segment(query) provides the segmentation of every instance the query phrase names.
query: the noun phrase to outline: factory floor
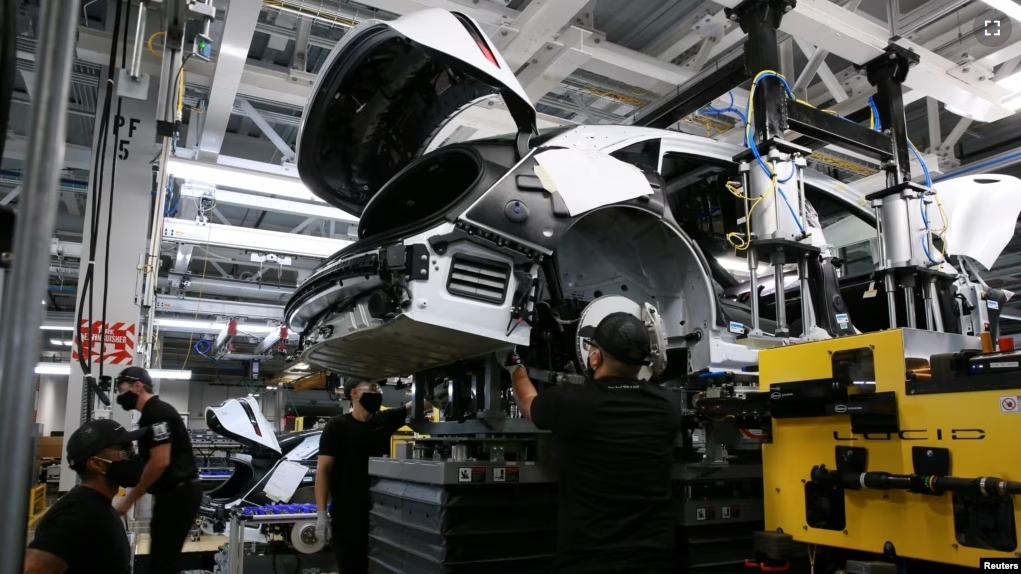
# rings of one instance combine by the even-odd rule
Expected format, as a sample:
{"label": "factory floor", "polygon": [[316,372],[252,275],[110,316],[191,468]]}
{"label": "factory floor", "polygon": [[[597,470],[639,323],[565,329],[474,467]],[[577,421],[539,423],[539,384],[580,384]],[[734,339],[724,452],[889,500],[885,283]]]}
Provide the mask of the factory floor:
{"label": "factory floor", "polygon": [[[208,552],[215,552],[228,541],[227,536],[204,535],[197,541],[186,540],[182,552],[185,553]],[[135,552],[136,555],[148,555],[150,547],[150,536],[147,532],[138,535]]]}

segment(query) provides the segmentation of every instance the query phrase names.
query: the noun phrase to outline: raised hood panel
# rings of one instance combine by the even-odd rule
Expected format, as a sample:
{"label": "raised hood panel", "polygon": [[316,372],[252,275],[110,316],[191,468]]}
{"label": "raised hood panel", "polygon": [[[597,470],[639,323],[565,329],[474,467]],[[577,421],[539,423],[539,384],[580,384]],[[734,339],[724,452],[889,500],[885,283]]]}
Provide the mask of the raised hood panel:
{"label": "raised hood panel", "polygon": [[230,399],[214,407],[207,407],[205,415],[208,428],[216,433],[250,447],[259,445],[280,453],[281,449],[271,423],[264,416],[256,399],[252,397],[243,397],[236,399]]}
{"label": "raised hood panel", "polygon": [[477,100],[497,93],[502,96],[520,132],[535,131],[536,112],[507,64],[474,20],[461,14],[438,9],[418,10],[391,22],[367,21],[347,33],[332,51],[319,74],[303,116],[298,142],[297,163],[302,180],[318,197],[349,213],[360,215],[372,196],[394,175],[423,152],[433,136],[456,112]]}

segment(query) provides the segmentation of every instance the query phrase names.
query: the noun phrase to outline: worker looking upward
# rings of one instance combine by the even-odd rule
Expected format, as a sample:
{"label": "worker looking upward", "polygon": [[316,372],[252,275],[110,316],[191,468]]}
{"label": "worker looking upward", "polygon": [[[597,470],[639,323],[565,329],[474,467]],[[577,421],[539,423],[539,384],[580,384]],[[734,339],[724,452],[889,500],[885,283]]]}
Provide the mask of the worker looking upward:
{"label": "worker looking upward", "polygon": [[552,431],[556,445],[559,480],[559,516],[556,569],[557,574],[674,573],[674,553],[671,476],[674,441],[680,426],[676,409],[663,388],[636,378],[650,354],[649,334],[643,321],[626,313],[614,313],[601,320],[592,333],[579,333],[590,340],[587,357],[588,380],[582,385],[566,384],[537,392],[518,356],[512,352],[505,362],[521,412],[539,428]]}
{"label": "worker looking upward", "polygon": [[127,367],[116,377],[118,391],[117,402],[125,410],[138,410],[141,414],[138,427],[152,430],[138,441],[140,453],[145,465],[137,487],[131,490],[115,507],[122,516],[147,492],[153,495],[154,502],[151,522],[150,567],[149,574],[180,574],[179,562],[184,543],[193,525],[202,497],[197,470],[187,429],[178,411],[155,395],[150,375],[145,369],[138,367]]}
{"label": "worker looking upward", "polygon": [[[345,396],[353,403],[350,413],[334,417],[328,422],[321,436],[315,487],[317,510],[316,534],[319,539],[331,539],[341,574],[366,574],[368,567],[369,513],[371,506],[369,491],[370,483],[368,463],[370,457],[386,456],[390,453],[390,437],[406,423],[411,405],[410,401],[400,407],[380,412],[383,397],[381,386],[375,382],[352,379],[344,384]],[[329,499],[336,502],[331,517],[327,512]],[[432,404],[427,399],[426,404],[431,408]]]}

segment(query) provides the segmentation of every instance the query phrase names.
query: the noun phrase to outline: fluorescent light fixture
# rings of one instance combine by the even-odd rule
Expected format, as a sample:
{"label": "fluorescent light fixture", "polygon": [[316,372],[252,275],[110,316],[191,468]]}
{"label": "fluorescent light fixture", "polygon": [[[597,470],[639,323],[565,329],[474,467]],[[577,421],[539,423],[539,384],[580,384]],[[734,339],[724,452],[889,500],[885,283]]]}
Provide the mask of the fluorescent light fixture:
{"label": "fluorescent light fixture", "polygon": [[[318,203],[305,203],[288,199],[274,198],[248,193],[217,189],[215,193],[216,204],[236,205],[254,209],[334,220],[349,225],[354,224],[358,221],[357,217],[335,208]],[[182,186],[181,195],[188,197],[202,197],[208,188],[204,186],[187,184]]]}
{"label": "fluorescent light fixture", "polygon": [[299,179],[269,174],[264,174],[251,171],[171,157],[167,162],[167,172],[177,178],[219,186],[242,189],[262,193],[299,199],[316,201],[322,203]]}
{"label": "fluorescent light fixture", "polygon": [[1006,98],[1002,101],[1002,105],[1007,108],[1016,111],[1021,108],[1021,93],[1012,95]]}
{"label": "fluorescent light fixture", "polygon": [[39,363],[35,368],[35,374],[42,374],[65,375],[70,375],[70,363]]}
{"label": "fluorescent light fixture", "polygon": [[72,340],[50,339],[51,344],[60,346],[61,345],[68,346],[72,346],[73,344]]}
{"label": "fluorescent light fixture", "polygon": [[[227,327],[227,323],[218,323],[210,321],[188,320],[182,319],[156,318],[156,324],[161,327],[169,327],[185,329],[204,330],[221,330]],[[268,333],[280,330],[280,326],[257,325],[253,325],[242,323],[238,323],[238,331],[246,333]]]}
{"label": "fluorescent light fixture", "polygon": [[[746,259],[734,257],[716,257],[717,262],[725,269],[732,271],[748,274],[749,272],[748,263]],[[757,271],[761,274],[769,271],[769,266],[767,265],[760,264]]]}
{"label": "fluorescent light fixture", "polygon": [[258,397],[261,395],[257,393],[250,396],[256,397]]}
{"label": "fluorescent light fixture", "polygon": [[[174,370],[150,369],[148,372],[152,378],[175,380],[190,380],[193,372],[189,370]],[[45,374],[66,375],[70,375],[70,363],[38,363],[35,369],[35,374]]]}
{"label": "fluorescent light fixture", "polygon": [[275,386],[268,386],[267,385],[266,390],[275,390],[278,388]]}
{"label": "fluorescent light fixture", "polygon": [[43,325],[39,327],[41,330],[62,331],[72,331],[75,329],[71,326],[46,325]]}
{"label": "fluorescent light fixture", "polygon": [[1021,71],[996,82],[1000,86],[1013,92],[1021,91]]}
{"label": "fluorescent light fixture", "polygon": [[172,380],[190,380],[192,376],[192,370],[174,370],[150,369],[148,371],[151,377],[154,378]]}
{"label": "fluorescent light fixture", "polygon": [[1017,22],[1021,22],[1021,5],[1019,5],[1013,0],[984,0],[984,2],[994,9],[998,10]]}

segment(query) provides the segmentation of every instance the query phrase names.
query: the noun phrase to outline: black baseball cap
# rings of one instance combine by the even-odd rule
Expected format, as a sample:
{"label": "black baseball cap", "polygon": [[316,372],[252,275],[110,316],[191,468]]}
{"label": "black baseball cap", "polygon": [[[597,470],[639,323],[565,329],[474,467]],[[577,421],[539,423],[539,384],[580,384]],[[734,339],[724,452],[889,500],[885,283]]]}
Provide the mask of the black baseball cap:
{"label": "black baseball cap", "polygon": [[351,400],[351,394],[361,383],[375,383],[381,386],[386,382],[385,380],[381,381],[373,381],[352,377],[347,379],[343,387],[346,400]]}
{"label": "black baseball cap", "polygon": [[87,460],[106,448],[128,444],[136,440],[148,431],[150,427],[144,427],[134,431],[129,431],[116,421],[108,419],[89,421],[79,427],[70,437],[67,444],[67,452],[68,464],[72,469],[81,470]]}
{"label": "black baseball cap", "polygon": [[151,377],[146,369],[135,366],[124,368],[115,379],[115,385],[126,383],[132,384],[135,382],[141,382],[147,386],[152,387],[152,381]]}
{"label": "black baseball cap", "polygon": [[602,319],[595,328],[588,326],[580,329],[579,336],[589,338],[594,346],[605,352],[622,363],[634,366],[645,365],[651,352],[648,330],[644,322],[640,319],[630,314],[623,312],[615,312]]}

